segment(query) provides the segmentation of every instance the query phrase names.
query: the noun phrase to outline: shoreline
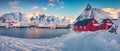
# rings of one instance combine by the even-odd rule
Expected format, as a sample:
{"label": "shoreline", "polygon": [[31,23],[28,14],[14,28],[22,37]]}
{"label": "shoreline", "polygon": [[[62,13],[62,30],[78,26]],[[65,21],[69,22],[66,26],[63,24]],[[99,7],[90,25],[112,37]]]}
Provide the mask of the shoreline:
{"label": "shoreline", "polygon": [[17,27],[19,26],[14,26],[8,27],[4,26],[0,26],[0,28],[42,28],[55,29],[70,29],[72,27],[52,27],[48,26],[40,27],[30,26],[32,27],[25,26]]}

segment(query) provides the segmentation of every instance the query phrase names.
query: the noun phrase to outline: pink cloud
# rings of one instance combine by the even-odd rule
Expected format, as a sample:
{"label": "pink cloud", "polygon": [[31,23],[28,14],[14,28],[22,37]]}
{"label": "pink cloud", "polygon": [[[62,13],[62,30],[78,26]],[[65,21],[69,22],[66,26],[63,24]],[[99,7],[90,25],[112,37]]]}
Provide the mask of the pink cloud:
{"label": "pink cloud", "polygon": [[11,9],[16,10],[20,10],[24,8],[18,6],[18,4],[21,2],[19,1],[11,1],[8,3]]}
{"label": "pink cloud", "polygon": [[49,0],[50,3],[51,1],[51,3],[56,1],[54,0]]}
{"label": "pink cloud", "polygon": [[14,2],[10,1],[9,4],[10,5],[17,5],[21,2],[17,1],[12,1]]}
{"label": "pink cloud", "polygon": [[34,6],[30,9],[35,10],[39,9],[38,8],[38,6]]}
{"label": "pink cloud", "polygon": [[48,9],[46,7],[42,7],[42,10],[47,11]]}
{"label": "pink cloud", "polygon": [[3,14],[0,14],[0,18],[2,15]]}
{"label": "pink cloud", "polygon": [[53,3],[49,3],[48,6],[54,7],[56,5]]}
{"label": "pink cloud", "polygon": [[118,14],[120,11],[120,10],[117,10],[113,8],[104,8],[101,10],[105,10],[103,11],[107,12],[111,14],[110,16],[116,19],[116,17],[117,19],[119,15]]}
{"label": "pink cloud", "polygon": [[16,10],[22,10],[24,8],[16,6],[11,6],[10,5],[11,9]]}

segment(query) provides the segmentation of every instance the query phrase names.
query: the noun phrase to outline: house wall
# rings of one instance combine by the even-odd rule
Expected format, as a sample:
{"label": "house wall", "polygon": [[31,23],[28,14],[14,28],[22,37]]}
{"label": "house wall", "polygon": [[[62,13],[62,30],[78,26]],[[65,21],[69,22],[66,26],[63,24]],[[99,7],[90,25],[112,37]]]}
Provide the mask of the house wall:
{"label": "house wall", "polygon": [[[101,29],[103,30],[107,30],[111,28],[113,26],[111,25],[112,26],[107,25],[107,23],[111,23],[114,24],[113,23],[109,18],[106,22],[101,25]],[[108,22],[108,21],[109,21],[110,22]]]}
{"label": "house wall", "polygon": [[101,25],[103,27],[100,29],[104,30],[107,30],[111,28],[111,26],[109,26],[105,23]]}
{"label": "house wall", "polygon": [[94,18],[87,26],[87,30],[90,31],[94,31],[99,30],[99,26],[95,26],[93,25],[94,23],[98,24],[98,23]]}
{"label": "house wall", "polygon": [[87,26],[87,30],[90,31],[94,31],[99,30],[99,26],[95,26],[91,23]]}
{"label": "house wall", "polygon": [[[103,24],[100,26],[95,26],[93,25],[94,23],[99,24],[94,18],[88,25],[84,26],[77,26],[79,25],[74,26],[74,30],[81,31],[92,31],[103,30],[107,30],[111,28],[113,26],[111,25],[112,26],[107,25],[107,23],[112,23],[113,24],[113,22],[109,19]],[[108,21],[109,21],[110,22],[108,22]]]}
{"label": "house wall", "polygon": [[87,31],[87,26],[74,26],[74,30],[81,31]]}

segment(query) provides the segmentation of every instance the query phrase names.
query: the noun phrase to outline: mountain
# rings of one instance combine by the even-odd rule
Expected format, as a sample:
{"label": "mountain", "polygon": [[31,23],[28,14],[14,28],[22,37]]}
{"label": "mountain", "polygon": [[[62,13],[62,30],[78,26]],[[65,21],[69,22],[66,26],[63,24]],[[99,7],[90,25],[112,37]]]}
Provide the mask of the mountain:
{"label": "mountain", "polygon": [[24,14],[23,14],[19,12],[13,12],[15,13],[10,13],[4,14],[0,17],[6,22],[17,21],[24,21],[25,19]]}
{"label": "mountain", "polygon": [[43,13],[39,11],[31,13],[29,13],[24,14],[25,16],[26,17],[28,18],[26,19],[30,19],[31,17],[40,16],[38,15],[43,15]]}
{"label": "mountain", "polygon": [[33,16],[28,18],[27,16],[26,18],[26,15],[19,12],[13,12],[15,13],[11,13],[3,14],[0,18],[0,22],[14,22],[12,21],[16,22],[21,25],[24,26],[24,25],[35,24],[44,25],[42,26],[47,25],[51,25],[49,26],[54,25],[66,25],[70,24],[70,23],[69,19],[64,18],[62,19],[57,18],[59,17],[51,16],[47,16],[43,14],[39,14],[39,12],[37,15],[33,14]]}
{"label": "mountain", "polygon": [[64,18],[62,19],[57,18],[59,17],[51,16],[39,15],[40,16],[33,17],[29,20],[33,23],[37,23],[43,25],[65,25],[70,24],[70,23],[69,19]]}
{"label": "mountain", "polygon": [[77,21],[81,20],[86,19],[94,18],[99,21],[102,19],[109,18],[113,19],[110,15],[109,17],[110,14],[102,10],[103,9],[94,8],[89,4],[88,4],[81,14],[80,14],[76,20]]}

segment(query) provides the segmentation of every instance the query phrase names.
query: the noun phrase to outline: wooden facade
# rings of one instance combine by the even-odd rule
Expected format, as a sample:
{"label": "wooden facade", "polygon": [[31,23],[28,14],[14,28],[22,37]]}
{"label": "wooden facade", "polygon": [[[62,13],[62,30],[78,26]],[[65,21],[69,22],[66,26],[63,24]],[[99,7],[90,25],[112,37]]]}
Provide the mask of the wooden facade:
{"label": "wooden facade", "polygon": [[74,25],[74,30],[79,31],[94,31],[99,30],[99,24],[94,18],[92,19],[86,19],[81,21],[77,21]]}
{"label": "wooden facade", "polygon": [[74,28],[72,28],[76,31],[93,31],[102,30],[106,30],[110,29],[113,24],[112,20],[108,19],[104,19],[101,23],[100,25],[96,20],[97,19],[92,18],[94,19],[86,19],[79,21],[78,21],[74,24]]}
{"label": "wooden facade", "polygon": [[110,29],[113,24],[112,20],[108,19],[104,19],[101,23],[101,27],[100,28],[104,30],[106,30]]}

